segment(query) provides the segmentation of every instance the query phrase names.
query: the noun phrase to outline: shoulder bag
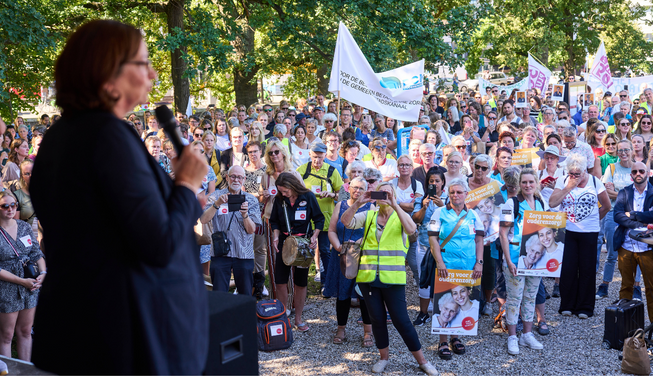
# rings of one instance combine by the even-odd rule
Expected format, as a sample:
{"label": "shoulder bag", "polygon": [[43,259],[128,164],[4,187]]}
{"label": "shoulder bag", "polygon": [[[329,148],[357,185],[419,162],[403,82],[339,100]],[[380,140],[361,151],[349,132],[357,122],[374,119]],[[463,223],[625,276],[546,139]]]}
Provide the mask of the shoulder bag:
{"label": "shoulder bag", "polygon": [[362,247],[369,232],[369,229],[373,226],[369,226],[365,232],[364,237],[356,241],[351,241],[351,235],[349,240],[344,242],[344,232],[343,235],[343,242],[341,246],[340,259],[340,268],[343,275],[348,279],[353,279],[357,277],[360,261]]}
{"label": "shoulder bag", "polygon": [[16,250],[13,245],[9,240],[3,229],[0,229],[0,231],[7,242],[11,247],[19,260],[23,266],[24,272],[24,278],[36,279],[39,275],[38,266],[33,262],[26,256],[22,258],[20,256]]}
{"label": "shoulder bag", "polygon": [[235,215],[235,211],[232,215],[227,228],[226,231],[216,231],[211,235],[211,239],[213,244],[214,257],[224,257],[228,255],[231,249],[231,241],[227,237],[227,233],[229,232],[230,226]]}
{"label": "shoulder bag", "polygon": [[289,236],[285,240],[282,249],[282,258],[285,265],[290,266],[296,266],[302,268],[309,268],[314,259],[315,255],[315,251],[310,248],[310,241],[308,238],[308,234],[310,227],[310,220],[307,219],[308,223],[307,228],[306,237],[298,236],[293,236],[287,211],[287,206],[285,200],[283,200],[282,205],[284,209],[284,214]]}

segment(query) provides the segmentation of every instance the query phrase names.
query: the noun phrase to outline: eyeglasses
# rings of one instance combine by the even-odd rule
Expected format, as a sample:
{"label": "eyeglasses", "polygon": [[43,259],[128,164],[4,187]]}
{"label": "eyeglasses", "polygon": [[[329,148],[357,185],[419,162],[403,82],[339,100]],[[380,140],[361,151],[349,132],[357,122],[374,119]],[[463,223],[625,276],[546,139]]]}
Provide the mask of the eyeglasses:
{"label": "eyeglasses", "polygon": [[445,163],[455,165],[461,164],[461,162],[460,161],[456,161],[450,160]]}
{"label": "eyeglasses", "polygon": [[369,184],[373,184],[377,182],[377,180],[375,179],[366,179],[367,183]]}
{"label": "eyeglasses", "polygon": [[581,175],[581,173],[580,172],[576,173],[568,172],[568,175],[575,178],[579,178]]}
{"label": "eyeglasses", "polygon": [[231,180],[244,180],[245,178],[245,176],[237,175],[228,175]]}
{"label": "eyeglasses", "polygon": [[618,148],[617,153],[620,154],[626,153],[631,151],[631,149],[629,148],[625,148],[627,149],[619,149]]}
{"label": "eyeglasses", "polygon": [[247,154],[255,154],[260,153],[260,150],[256,149],[258,150],[249,150],[248,149]]}
{"label": "eyeglasses", "polygon": [[23,173],[23,176],[30,176],[33,174],[30,172],[27,172]]}
{"label": "eyeglasses", "polygon": [[339,142],[337,139],[335,140],[329,140],[325,143],[334,144],[335,144]]}
{"label": "eyeglasses", "polygon": [[413,166],[410,164],[399,164],[398,167],[401,168],[409,168]]}
{"label": "eyeglasses", "polygon": [[345,143],[345,146],[354,147],[358,147],[358,143],[355,141],[347,141],[349,142]]}
{"label": "eyeglasses", "polygon": [[606,130],[604,129],[598,129],[597,128],[596,133],[606,133]]}
{"label": "eyeglasses", "polygon": [[640,124],[643,125],[649,125],[653,124],[651,122],[647,122],[641,121]]}
{"label": "eyeglasses", "polygon": [[263,110],[261,109],[256,109],[256,112],[260,112]]}
{"label": "eyeglasses", "polygon": [[489,168],[490,167],[484,166],[474,165],[475,169],[480,170],[484,172],[486,172]]}
{"label": "eyeglasses", "polygon": [[489,120],[495,120],[498,118],[494,117],[488,117]]}
{"label": "eyeglasses", "polygon": [[646,170],[642,169],[635,169],[631,170],[631,172],[632,175],[637,175],[638,173],[642,175],[644,175],[646,174]]}
{"label": "eyeglasses", "polygon": [[459,145],[454,147],[458,150],[462,150],[466,149],[466,146],[464,145]]}
{"label": "eyeglasses", "polygon": [[206,131],[210,131],[211,129],[210,125],[209,127],[205,127],[204,130]]}
{"label": "eyeglasses", "polygon": [[152,63],[149,59],[146,61],[130,61],[125,63],[127,64],[131,64],[141,66],[145,66],[149,69],[153,68],[152,67]]}
{"label": "eyeglasses", "polygon": [[267,153],[269,157],[270,156],[275,155],[279,155],[281,151],[279,150],[272,150]]}
{"label": "eyeglasses", "polygon": [[364,191],[365,189],[365,188],[357,186],[350,185],[350,188],[356,191]]}
{"label": "eyeglasses", "polygon": [[518,188],[518,186],[506,185],[505,186],[507,190],[517,190]]}
{"label": "eyeglasses", "polygon": [[433,155],[433,152],[424,152],[419,154],[423,155],[421,156],[429,156]]}
{"label": "eyeglasses", "polygon": [[14,202],[10,204],[6,204],[0,205],[0,208],[3,210],[9,210],[11,208],[16,208],[18,203]]}

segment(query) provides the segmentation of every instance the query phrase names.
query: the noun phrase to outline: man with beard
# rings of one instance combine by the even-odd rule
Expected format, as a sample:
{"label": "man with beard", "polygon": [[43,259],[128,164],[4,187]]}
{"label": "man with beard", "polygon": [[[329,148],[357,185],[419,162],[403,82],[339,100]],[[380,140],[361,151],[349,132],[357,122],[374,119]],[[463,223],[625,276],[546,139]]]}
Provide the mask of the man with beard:
{"label": "man with beard", "polygon": [[[262,225],[258,201],[253,195],[242,190],[245,179],[245,170],[240,166],[236,165],[229,169],[226,177],[228,188],[214,191],[209,197],[207,204],[204,208],[204,212],[200,219],[203,224],[212,221],[214,232],[224,232],[231,243],[229,254],[219,257],[212,257],[210,271],[211,277],[215,290],[227,292],[229,288],[230,277],[233,271],[236,287],[239,294],[252,295],[254,260],[254,252],[253,247],[256,225]],[[245,201],[241,205],[239,211],[229,212],[228,207],[229,195],[245,195]]]}

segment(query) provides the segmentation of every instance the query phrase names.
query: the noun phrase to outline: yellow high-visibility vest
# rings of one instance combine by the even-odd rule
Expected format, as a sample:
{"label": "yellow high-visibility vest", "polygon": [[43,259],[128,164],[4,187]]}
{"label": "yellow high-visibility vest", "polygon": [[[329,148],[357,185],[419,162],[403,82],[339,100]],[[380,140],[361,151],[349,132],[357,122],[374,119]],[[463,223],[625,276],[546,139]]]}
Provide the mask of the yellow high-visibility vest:
{"label": "yellow high-visibility vest", "polygon": [[405,263],[409,245],[408,241],[408,237],[403,235],[403,227],[396,212],[392,213],[385,227],[381,236],[380,241],[377,241],[376,233],[378,212],[368,210],[364,229],[367,235],[363,242],[360,261],[359,269],[356,280],[359,283],[369,283],[375,281],[377,274],[381,282],[387,284],[406,285],[406,274]]}

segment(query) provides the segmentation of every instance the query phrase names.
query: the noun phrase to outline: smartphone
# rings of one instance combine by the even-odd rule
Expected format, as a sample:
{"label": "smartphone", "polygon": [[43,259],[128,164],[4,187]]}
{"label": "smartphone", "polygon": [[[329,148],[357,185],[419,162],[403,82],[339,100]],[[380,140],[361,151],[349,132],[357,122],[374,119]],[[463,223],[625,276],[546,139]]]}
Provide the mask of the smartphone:
{"label": "smartphone", "polygon": [[557,179],[550,176],[549,176],[542,180],[541,181],[541,185],[543,185],[547,184],[552,181],[555,182]]}
{"label": "smartphone", "polygon": [[435,184],[429,184],[427,192],[427,196],[432,197],[439,197],[437,196],[437,192],[436,185]]}
{"label": "smartphone", "polygon": [[383,200],[387,199],[387,192],[385,191],[372,191],[371,194],[370,198],[374,200]]}
{"label": "smartphone", "polygon": [[628,91],[628,85],[624,85],[624,89],[622,90]]}
{"label": "smartphone", "polygon": [[245,200],[245,195],[228,195],[228,208],[229,212],[235,212],[240,210],[242,203],[244,203],[246,199]]}

